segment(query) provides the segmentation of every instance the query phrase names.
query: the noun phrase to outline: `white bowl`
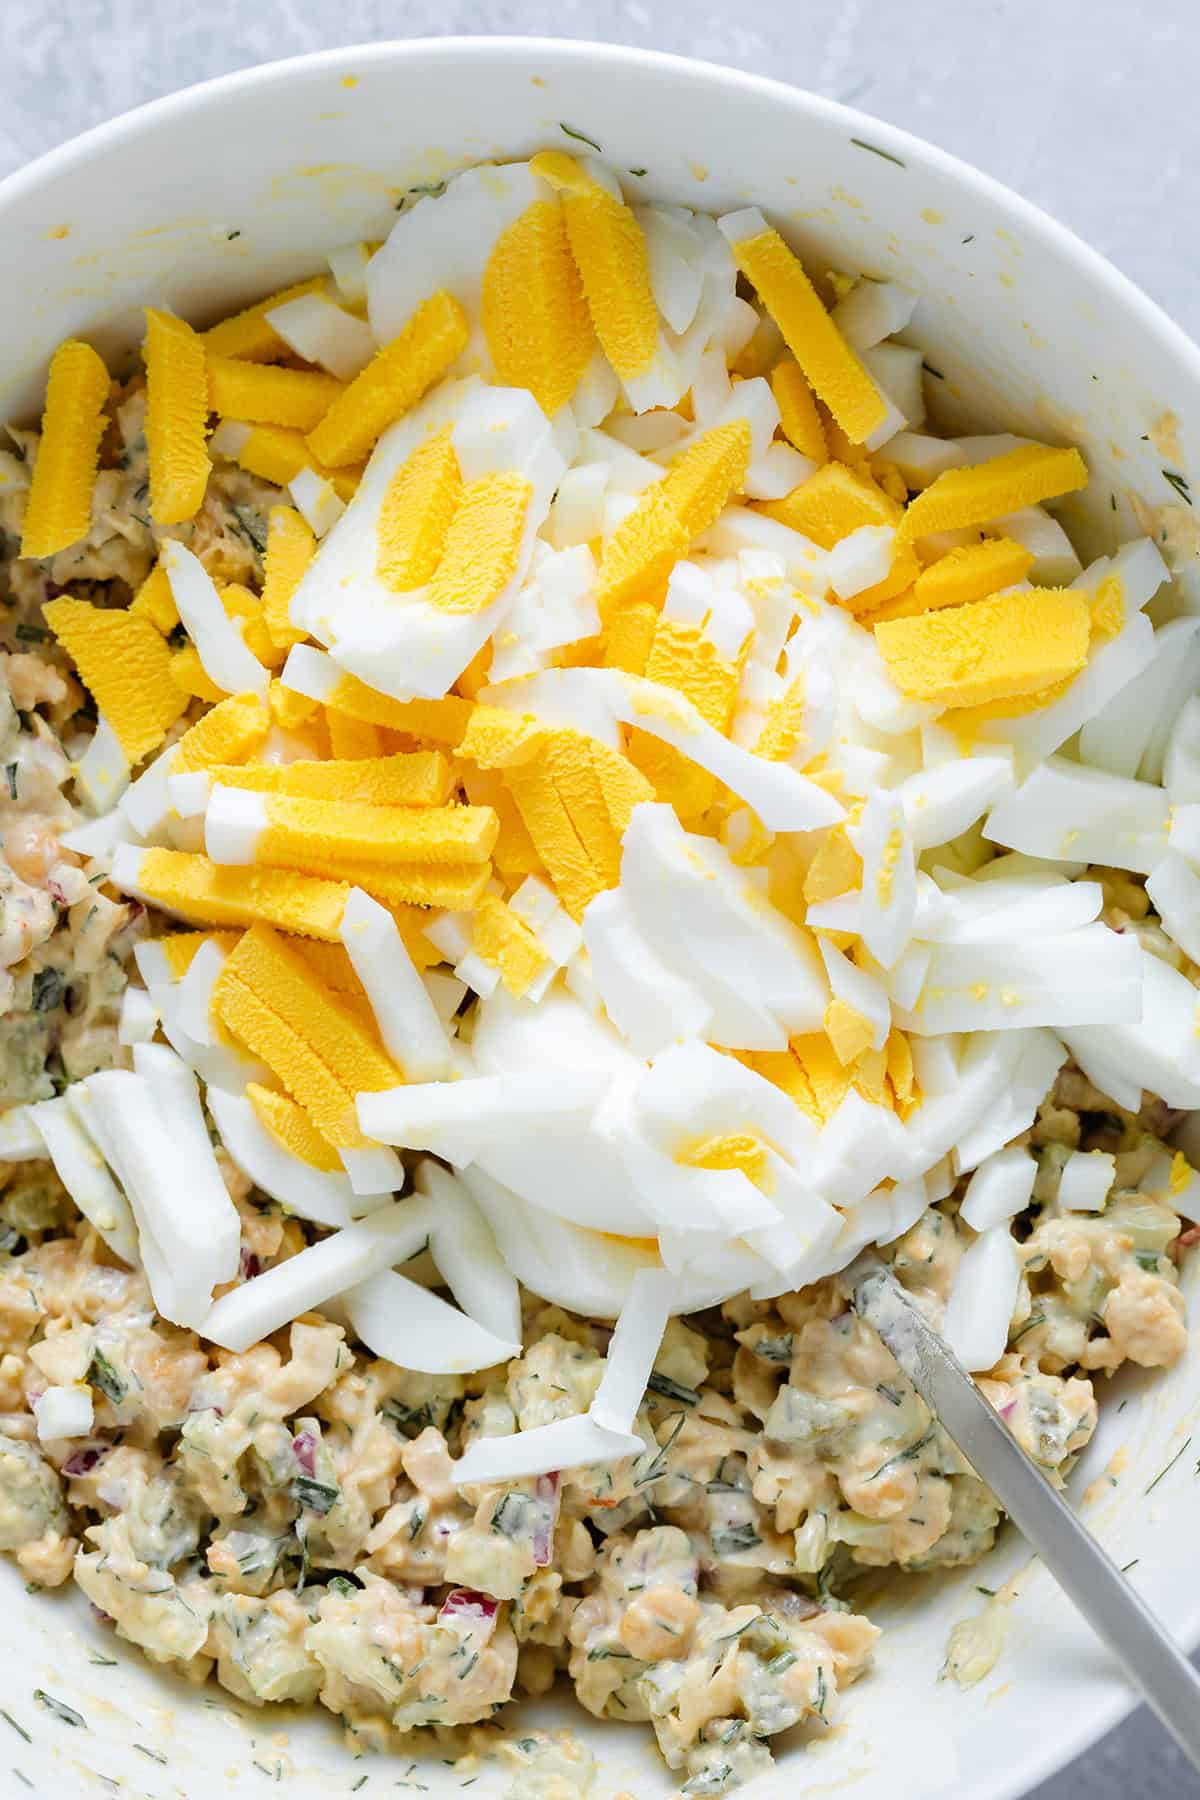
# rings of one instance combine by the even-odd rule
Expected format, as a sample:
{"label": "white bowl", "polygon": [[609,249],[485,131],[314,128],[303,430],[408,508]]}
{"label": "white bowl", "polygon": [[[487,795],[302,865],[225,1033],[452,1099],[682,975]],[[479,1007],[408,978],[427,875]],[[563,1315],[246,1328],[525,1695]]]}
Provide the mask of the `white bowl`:
{"label": "white bowl", "polygon": [[[412,42],[339,50],[230,76],[155,103],[75,140],[0,185],[6,292],[0,336],[0,416],[19,418],[37,409],[49,354],[65,335],[84,332],[105,350],[137,341],[142,304],[168,304],[199,323],[317,267],[328,247],[386,232],[398,193],[479,159],[519,157],[547,144],[570,145],[559,124],[587,134],[649,196],[715,209],[759,203],[818,264],[894,277],[922,294],[915,324],[951,421],[1070,439],[1084,448],[1094,476],[1077,525],[1097,552],[1138,531],[1127,492],[1185,511],[1163,478],[1154,425],[1170,406],[1186,446],[1200,428],[1200,353],[1137,289],[1063,228],[969,167],[884,124],[808,94],[736,72],[632,50],[567,42],[479,39]],[[1014,1799],[1096,1739],[1132,1702],[1113,1665],[1040,1570],[1023,1579],[997,1670],[967,1695],[937,1681],[949,1627],[1028,1559],[1010,1534],[985,1562],[951,1576],[893,1581],[875,1616],[886,1624],[875,1672],[849,1693],[842,1724],[819,1746],[784,1754],[778,1771],[752,1788],[756,1800],[833,1790],[854,1800]],[[91,1619],[79,1596],[28,1597],[6,1565],[0,1667],[5,1709],[33,1741],[5,1735],[0,1766],[14,1766],[45,1795],[92,1790],[81,1768],[148,1795],[259,1794],[278,1770],[293,1800],[347,1792],[363,1773],[370,1793],[420,1781],[434,1795],[457,1793],[463,1778],[438,1763],[353,1762],[328,1715],[240,1711],[214,1686],[201,1693],[147,1665]],[[1146,1490],[1194,1429],[1200,1351],[1164,1378],[1122,1377],[1103,1398],[1101,1430],[1072,1489],[1097,1488],[1086,1515],[1169,1625],[1189,1645],[1200,1636],[1200,1569],[1194,1553],[1195,1448],[1147,1496]],[[587,1725],[602,1762],[591,1800],[664,1795],[672,1787],[647,1744],[648,1730]],[[33,1699],[35,1687],[72,1704],[88,1724],[72,1730]],[[1196,554],[1181,579],[1183,604],[1200,611]],[[508,1778],[484,1772],[471,1799],[505,1792]],[[1127,1455],[1115,1484],[1099,1476],[1119,1446]],[[25,1791],[0,1773],[0,1791]]]}

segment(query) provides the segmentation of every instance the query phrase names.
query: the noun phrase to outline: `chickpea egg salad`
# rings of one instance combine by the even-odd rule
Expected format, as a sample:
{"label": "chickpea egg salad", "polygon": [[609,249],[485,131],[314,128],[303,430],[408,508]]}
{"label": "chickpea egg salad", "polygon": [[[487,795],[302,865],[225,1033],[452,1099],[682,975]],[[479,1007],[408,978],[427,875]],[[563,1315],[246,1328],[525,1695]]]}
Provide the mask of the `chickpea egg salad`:
{"label": "chickpea egg salad", "polygon": [[1147,610],[1168,577],[1148,538],[1084,567],[1047,504],[1088,485],[1078,450],[1010,436],[944,437],[928,423],[914,292],[802,262],[757,209],[717,217],[638,200],[635,179],[554,148],[525,163],[472,168],[400,210],[385,241],[335,250],[325,270],[206,329],[149,309],[141,351],[112,371],[82,339],[56,350],[38,426],[11,425],[0,459],[3,867],[0,924],[0,1542],[32,1584],[77,1583],[118,1639],[253,1706],[317,1702],[339,1716],[354,1750],[507,1760],[516,1797],[600,1794],[589,1751],[507,1725],[508,1705],[568,1681],[588,1714],[650,1728],[681,1795],[724,1795],[833,1725],[878,1636],[855,1602],[863,1572],[971,1564],[993,1544],[1000,1510],[850,1302],[842,1271],[874,1243],[1031,1456],[1058,1483],[1096,1429],[1098,1376],[1176,1362],[1186,1337],[1178,1267],[1200,1219],[1188,1118],[1200,1101],[1200,620]]}

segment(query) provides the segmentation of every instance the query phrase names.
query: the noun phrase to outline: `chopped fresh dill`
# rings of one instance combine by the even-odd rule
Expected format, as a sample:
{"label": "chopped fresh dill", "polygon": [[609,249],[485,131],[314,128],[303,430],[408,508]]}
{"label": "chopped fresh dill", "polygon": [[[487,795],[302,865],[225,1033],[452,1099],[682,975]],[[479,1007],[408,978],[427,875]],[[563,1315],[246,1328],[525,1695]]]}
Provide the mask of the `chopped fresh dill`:
{"label": "chopped fresh dill", "polygon": [[[1164,468],[1162,472],[1164,478],[1190,508],[1193,504],[1188,482],[1183,475],[1175,471]],[[18,637],[21,633],[21,628],[18,626]]]}
{"label": "chopped fresh dill", "polygon": [[569,138],[586,144],[598,153],[602,154],[601,146],[592,138],[585,133],[561,121],[558,126]]}
{"label": "chopped fresh dill", "polygon": [[1188,1449],[1192,1441],[1190,1434],[1177,1452],[1149,1484],[1144,1491],[1146,1495],[1150,1494],[1183,1456]]}
{"label": "chopped fresh dill", "polygon": [[75,1728],[86,1727],[86,1720],[77,1710],[40,1689],[34,1689],[33,1698],[56,1718],[61,1722]]}
{"label": "chopped fresh dill", "polygon": [[131,1747],[138,1752],[162,1766],[166,1766],[168,1759],[160,1753],[140,1743],[133,1743]]}
{"label": "chopped fresh dill", "polygon": [[432,182],[414,185],[408,188],[398,205],[402,206],[407,199],[415,197],[439,197],[445,192],[447,184],[445,180],[440,180]]}
{"label": "chopped fresh dill", "polygon": [[869,1479],[876,1480],[889,1469],[898,1464],[917,1460],[922,1450],[932,1442],[936,1434],[933,1427],[915,1442],[886,1460],[879,1467]]}
{"label": "chopped fresh dill", "polygon": [[940,380],[945,380],[944,374],[924,360],[922,366],[923,370],[933,378]]}
{"label": "chopped fresh dill", "polygon": [[698,1391],[675,1381],[655,1371],[648,1378],[647,1386],[650,1391],[689,1407],[699,1404],[700,1396]]}
{"label": "chopped fresh dill", "polygon": [[33,1739],[23,1726],[12,1717],[6,1710],[0,1709],[0,1716],[26,1743],[32,1743]]}
{"label": "chopped fresh dill", "polygon": [[857,137],[853,137],[849,140],[854,146],[867,151],[901,168],[907,167],[903,160],[881,148]]}
{"label": "chopped fresh dill", "polygon": [[640,1488],[653,1483],[662,1478],[666,1471],[666,1459],[687,1418],[687,1412],[680,1412],[665,1444],[661,1445],[644,1474],[635,1481],[635,1487]]}
{"label": "chopped fresh dill", "polygon": [[87,1377],[88,1382],[99,1389],[115,1405],[119,1405],[126,1393],[126,1385],[117,1373],[112,1364],[100,1350],[96,1349],[93,1354]]}

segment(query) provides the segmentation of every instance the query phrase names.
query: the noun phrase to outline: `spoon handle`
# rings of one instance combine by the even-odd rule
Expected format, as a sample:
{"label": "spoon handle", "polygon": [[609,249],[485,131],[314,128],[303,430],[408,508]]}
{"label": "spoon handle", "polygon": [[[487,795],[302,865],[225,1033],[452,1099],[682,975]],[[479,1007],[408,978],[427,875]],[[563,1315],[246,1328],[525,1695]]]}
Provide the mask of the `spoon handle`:
{"label": "spoon handle", "polygon": [[850,1268],[855,1312],[876,1330],[922,1398],[1086,1620],[1107,1646],[1197,1770],[1200,1766],[1200,1675],[1075,1513],[1016,1442],[960,1362],[887,1269],[874,1256],[864,1255]]}

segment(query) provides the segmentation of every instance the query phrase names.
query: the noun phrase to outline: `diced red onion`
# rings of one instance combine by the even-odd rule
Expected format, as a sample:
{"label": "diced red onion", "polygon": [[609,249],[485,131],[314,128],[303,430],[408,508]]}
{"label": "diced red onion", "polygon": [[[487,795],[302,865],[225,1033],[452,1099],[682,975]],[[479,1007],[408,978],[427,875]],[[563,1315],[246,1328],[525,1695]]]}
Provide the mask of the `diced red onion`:
{"label": "diced red onion", "polygon": [[311,1433],[303,1432],[293,1438],[293,1450],[296,1460],[305,1474],[315,1477],[315,1459],[317,1447],[317,1440]]}
{"label": "diced red onion", "polygon": [[240,1274],[243,1280],[251,1280],[258,1276],[262,1271],[261,1261],[257,1254],[251,1252],[243,1247],[240,1254]]}
{"label": "diced red onion", "polygon": [[489,1640],[494,1630],[499,1604],[493,1597],[474,1590],[455,1589],[448,1594],[439,1612],[439,1622],[450,1621],[466,1626],[474,1636],[482,1637],[485,1642]]}
{"label": "diced red onion", "polygon": [[62,1473],[69,1477],[82,1476],[94,1468],[110,1446],[90,1444],[74,1451],[62,1466]]}

